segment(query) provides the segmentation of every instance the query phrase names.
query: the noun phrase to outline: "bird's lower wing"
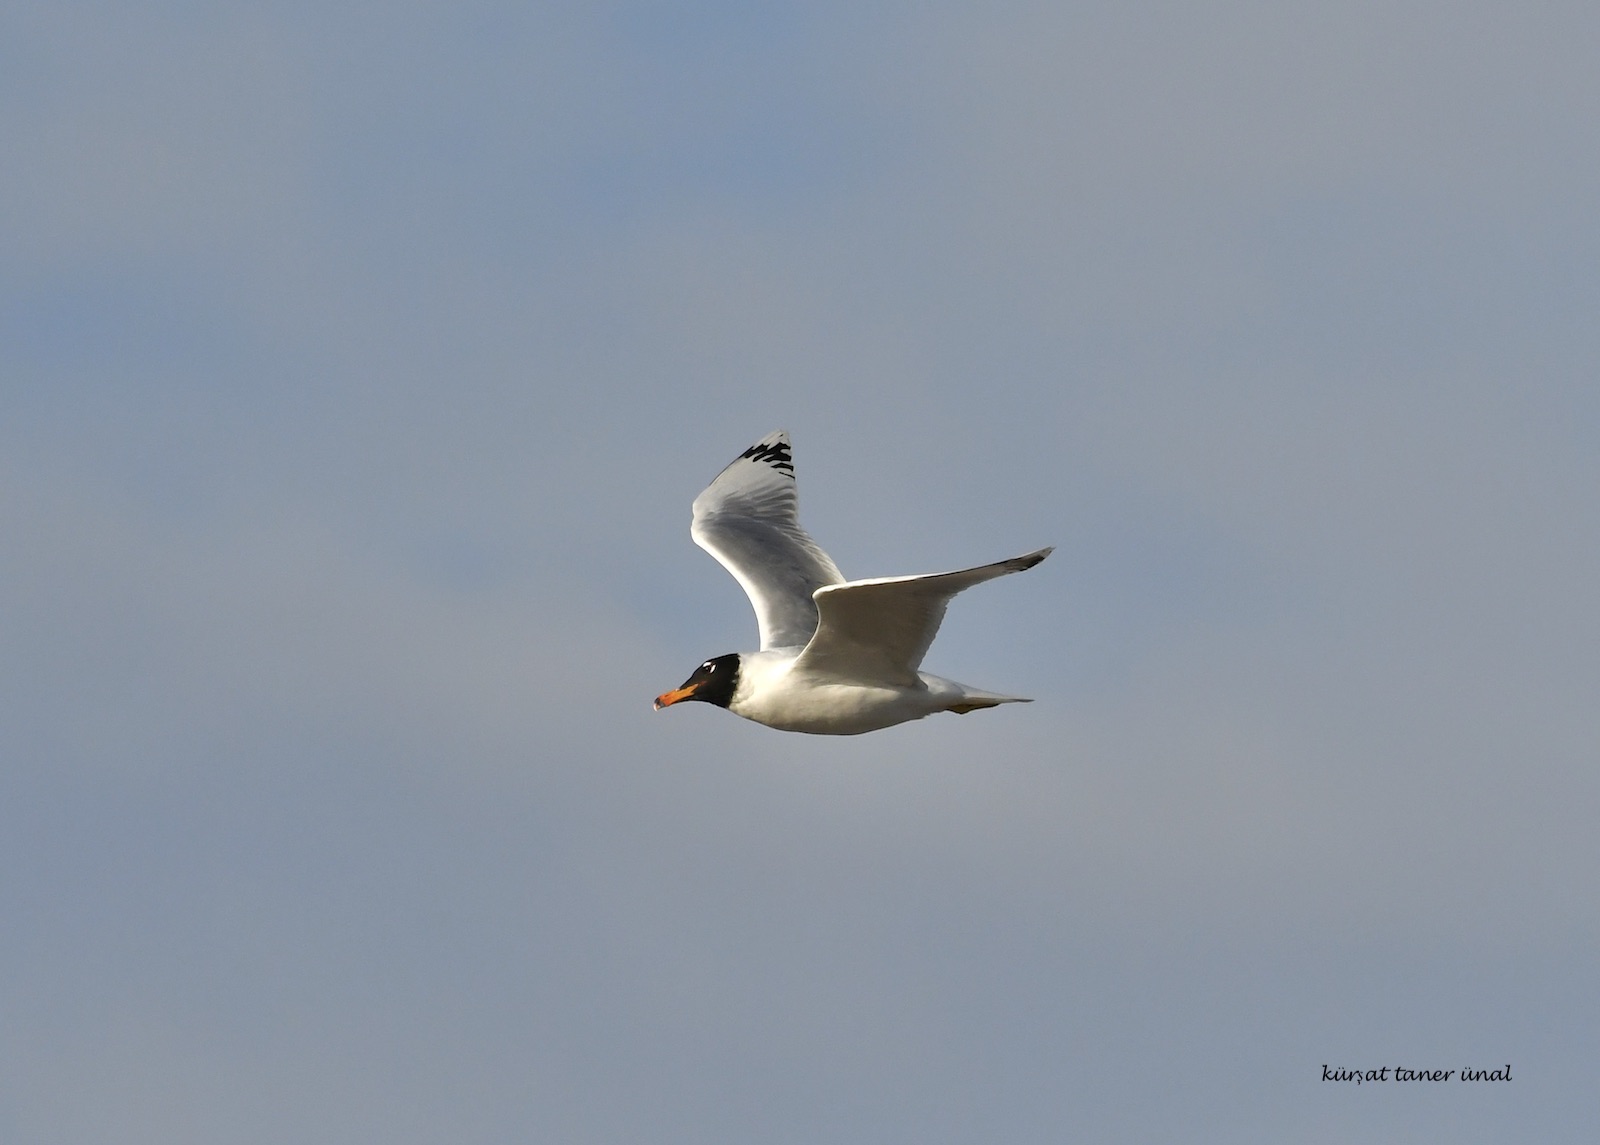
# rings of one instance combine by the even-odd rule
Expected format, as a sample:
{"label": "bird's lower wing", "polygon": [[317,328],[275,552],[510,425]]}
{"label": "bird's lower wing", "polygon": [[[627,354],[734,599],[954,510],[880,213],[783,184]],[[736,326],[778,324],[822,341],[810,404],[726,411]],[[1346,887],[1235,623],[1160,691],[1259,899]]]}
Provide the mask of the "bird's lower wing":
{"label": "bird's lower wing", "polygon": [[979,567],[947,573],[856,581],[817,588],[814,597],[819,617],[817,629],[794,666],[797,671],[854,682],[912,686],[918,682],[917,671],[942,622],[949,600],[964,589],[991,579],[1033,567],[1053,551],[1049,547],[1030,554]]}

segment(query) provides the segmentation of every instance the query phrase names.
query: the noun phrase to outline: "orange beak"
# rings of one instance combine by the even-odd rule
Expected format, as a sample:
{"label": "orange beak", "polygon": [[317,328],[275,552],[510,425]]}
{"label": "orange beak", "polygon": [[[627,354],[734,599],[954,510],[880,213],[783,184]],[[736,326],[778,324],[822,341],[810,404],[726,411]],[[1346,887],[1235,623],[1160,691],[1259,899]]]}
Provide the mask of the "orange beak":
{"label": "orange beak", "polygon": [[656,711],[684,700],[692,698],[696,689],[688,685],[665,693],[657,697],[653,704]]}

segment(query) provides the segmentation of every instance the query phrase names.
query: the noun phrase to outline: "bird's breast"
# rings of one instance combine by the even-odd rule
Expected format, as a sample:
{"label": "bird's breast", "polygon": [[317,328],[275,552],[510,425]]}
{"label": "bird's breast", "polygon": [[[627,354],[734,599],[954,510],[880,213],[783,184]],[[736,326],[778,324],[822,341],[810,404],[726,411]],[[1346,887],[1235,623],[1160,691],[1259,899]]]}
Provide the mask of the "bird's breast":
{"label": "bird's breast", "polygon": [[942,700],[923,687],[873,685],[818,679],[793,670],[759,677],[745,693],[737,697],[730,708],[738,715],[777,729],[818,734],[859,734],[926,716],[941,709]]}

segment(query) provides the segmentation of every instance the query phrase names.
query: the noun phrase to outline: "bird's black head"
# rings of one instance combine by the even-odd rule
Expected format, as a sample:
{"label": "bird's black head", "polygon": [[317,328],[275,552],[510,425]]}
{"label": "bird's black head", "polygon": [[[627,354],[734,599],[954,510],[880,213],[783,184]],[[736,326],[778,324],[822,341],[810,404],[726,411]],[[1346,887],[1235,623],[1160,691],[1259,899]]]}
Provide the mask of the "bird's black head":
{"label": "bird's black head", "polygon": [[656,710],[677,703],[690,700],[708,702],[727,709],[731,702],[739,679],[740,655],[734,653],[717,657],[702,663],[681,687],[663,694],[654,701]]}

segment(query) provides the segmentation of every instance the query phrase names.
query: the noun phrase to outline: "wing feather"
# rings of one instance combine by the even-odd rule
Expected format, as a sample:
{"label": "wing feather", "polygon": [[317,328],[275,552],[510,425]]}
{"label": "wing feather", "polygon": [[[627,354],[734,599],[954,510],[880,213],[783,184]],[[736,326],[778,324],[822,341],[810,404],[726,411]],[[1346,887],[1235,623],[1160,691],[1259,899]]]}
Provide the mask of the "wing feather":
{"label": "wing feather", "polygon": [[852,682],[915,686],[918,682],[917,670],[939,628],[951,598],[963,590],[990,579],[1031,568],[1054,551],[1048,547],[1029,554],[988,565],[942,574],[873,579],[823,586],[814,593],[819,615],[817,630],[795,664],[795,670]]}
{"label": "wing feather", "polygon": [[782,430],[771,432],[729,464],[694,501],[691,534],[695,542],[718,560],[737,580],[749,598],[757,616],[761,649],[805,646],[817,628],[818,612],[813,596],[816,590],[845,581],[835,564],[799,525],[797,492],[789,436]]}

